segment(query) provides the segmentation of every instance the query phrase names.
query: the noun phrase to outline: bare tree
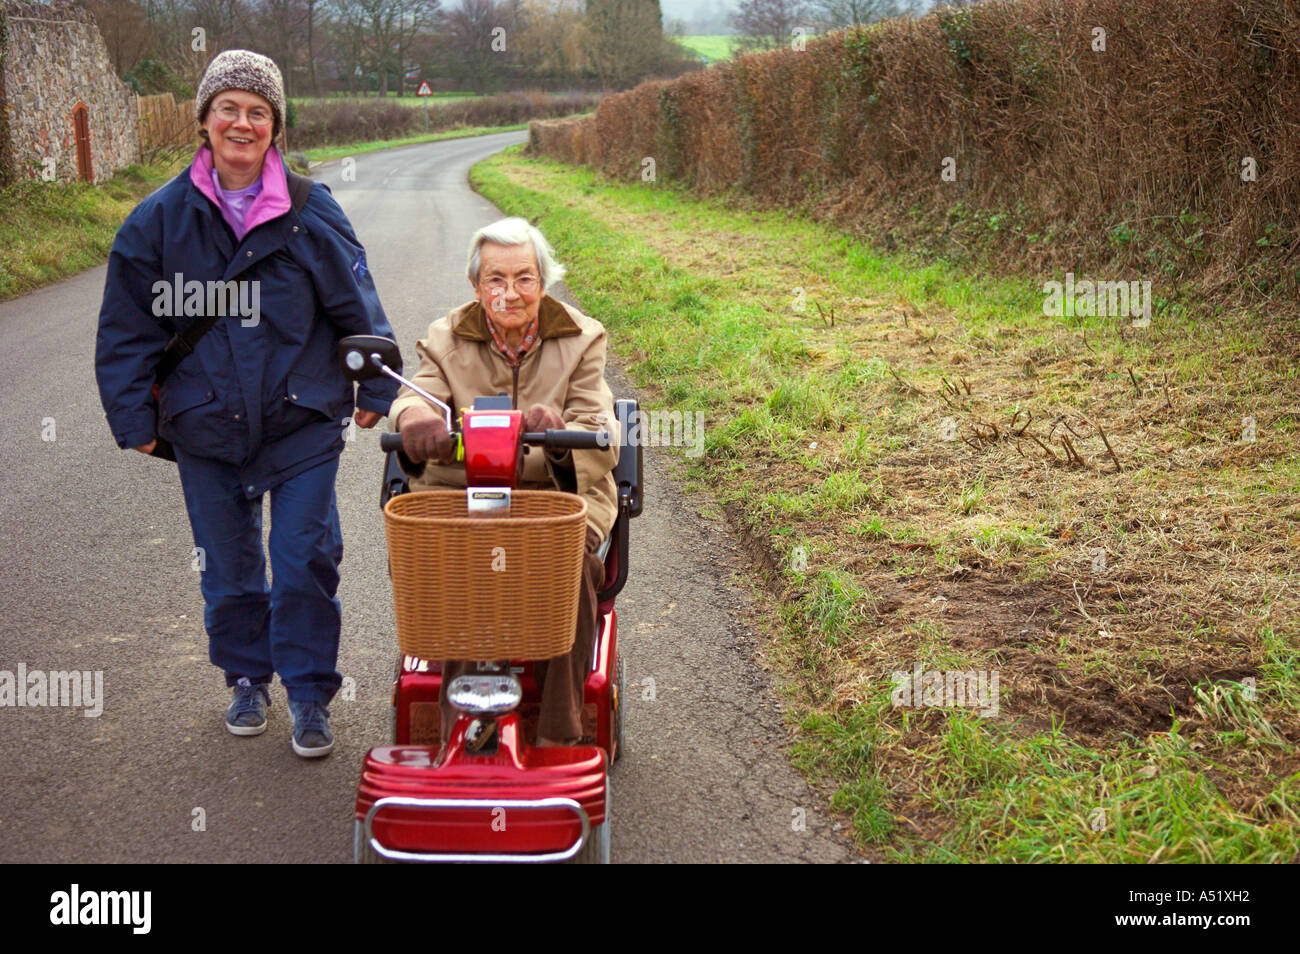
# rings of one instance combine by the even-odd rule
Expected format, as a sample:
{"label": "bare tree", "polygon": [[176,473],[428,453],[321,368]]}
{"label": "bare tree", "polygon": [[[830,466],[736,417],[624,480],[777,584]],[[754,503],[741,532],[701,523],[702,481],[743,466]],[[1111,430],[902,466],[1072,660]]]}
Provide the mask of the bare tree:
{"label": "bare tree", "polygon": [[459,84],[468,86],[476,92],[486,92],[497,87],[510,61],[512,36],[516,47],[520,41],[516,28],[520,22],[513,7],[487,0],[462,0],[460,7],[444,13],[440,19],[443,42],[443,66]]}
{"label": "bare tree", "polygon": [[521,67],[534,77],[571,81],[579,78],[589,63],[587,52],[588,39],[584,17],[584,0],[527,0],[523,5],[523,27],[518,43]]}
{"label": "bare tree", "polygon": [[732,26],[738,31],[739,37],[736,48],[737,53],[776,49],[790,43],[793,29],[800,26],[810,26],[806,5],[802,0],[741,0],[737,10],[731,17]]}
{"label": "bare tree", "polygon": [[441,0],[403,0],[407,11],[394,35],[394,52],[399,80],[399,94],[406,93],[405,80],[408,73],[419,69],[421,57],[418,53],[426,51],[431,41],[431,31],[435,29],[441,12]]}
{"label": "bare tree", "polygon": [[298,95],[295,52],[299,38],[305,27],[303,10],[295,0],[261,0],[254,12],[254,30],[259,42],[259,51],[270,57],[280,68],[287,96]]}
{"label": "bare tree", "polygon": [[926,6],[924,0],[812,0],[811,5],[812,18],[819,31],[826,32],[851,26],[870,24],[887,18],[916,15]]}
{"label": "bare tree", "polygon": [[586,22],[588,37],[588,53],[594,69],[606,87],[624,88],[640,81],[664,64],[666,57],[661,10],[658,0],[586,0]]}
{"label": "bare tree", "polygon": [[427,31],[434,21],[440,5],[439,0],[338,0],[342,31],[348,38],[348,44],[356,61],[354,67],[369,68],[377,73],[380,95],[387,95],[390,74],[398,76],[400,93],[401,81],[407,66],[403,56],[413,38]]}
{"label": "bare tree", "polygon": [[[204,62],[220,50],[248,45],[247,37],[252,33],[252,19],[249,5],[241,0],[153,0],[153,5],[168,8],[165,17],[175,34],[174,41],[179,43],[187,53],[197,53]],[[193,31],[196,26],[204,30],[203,46],[207,49],[194,50]]]}
{"label": "bare tree", "polygon": [[152,25],[147,21],[144,9],[132,0],[85,0],[86,7],[94,14],[115,69],[119,76],[129,73],[143,60],[153,53],[157,41]]}
{"label": "bare tree", "polygon": [[356,93],[359,82],[362,94],[366,89],[365,76],[371,64],[371,59],[367,41],[366,18],[365,10],[353,0],[330,0],[331,21],[330,26],[331,48],[336,70],[346,76],[350,93]]}
{"label": "bare tree", "polygon": [[305,37],[309,85],[313,96],[319,95],[319,85],[317,71],[315,37],[316,9],[320,0],[304,0],[306,23],[306,37]]}

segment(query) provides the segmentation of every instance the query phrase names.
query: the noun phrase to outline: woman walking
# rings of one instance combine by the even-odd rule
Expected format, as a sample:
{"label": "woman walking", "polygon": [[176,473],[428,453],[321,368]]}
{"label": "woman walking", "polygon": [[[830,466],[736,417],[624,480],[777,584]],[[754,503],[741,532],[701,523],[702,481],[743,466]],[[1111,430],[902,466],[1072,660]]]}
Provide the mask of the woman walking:
{"label": "woman walking", "polygon": [[[334,747],[326,708],[343,680],[336,670],[341,614],[337,592],[342,545],[333,484],[349,423],[372,428],[387,412],[397,386],[382,379],[365,382],[356,393],[337,367],[337,340],[348,334],[392,335],[354,230],[327,188],[300,179],[302,198],[294,202],[284,162],[273,144],[284,123],[285,101],[280,72],[270,58],[238,49],[213,58],[194,97],[202,142],[189,169],[139,204],[120,229],[111,250],[96,346],[96,373],[108,423],[119,446],[154,455],[169,441],[174,451],[199,561],[210,657],[234,693],[224,720],[229,732],[246,737],[266,731],[270,681],[279,672],[294,720],[293,750],[302,757],[324,757]],[[270,494],[270,586],[262,537],[262,502]]]}

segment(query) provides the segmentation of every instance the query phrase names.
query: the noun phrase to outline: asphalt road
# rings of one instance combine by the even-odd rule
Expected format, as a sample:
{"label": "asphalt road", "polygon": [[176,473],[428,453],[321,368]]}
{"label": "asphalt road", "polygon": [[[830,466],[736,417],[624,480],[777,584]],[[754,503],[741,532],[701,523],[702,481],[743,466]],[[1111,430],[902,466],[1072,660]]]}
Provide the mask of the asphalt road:
{"label": "asphalt road", "polygon": [[[95,330],[105,271],[102,266],[0,307],[0,398],[10,411],[0,418],[0,553],[0,671],[102,671],[102,714],[60,707],[0,707],[0,862],[345,862],[351,860],[352,808],[359,766],[367,748],[387,741],[391,669],[395,649],[378,492],[380,458],[376,434],[363,432],[344,453],[338,483],[345,547],[341,592],[344,614],[340,670],[355,686],[355,699],[337,698],[331,708],[337,747],[326,760],[301,760],[290,751],[291,721],[282,687],[275,685],[267,733],[236,739],[221,724],[229,696],[219,671],[209,664],[190,533],[174,466],[117,449],[105,424],[93,376]],[[721,530],[694,517],[658,448],[650,448],[645,513],[632,524],[632,577],[618,604],[628,670],[628,754],[614,770],[613,859],[618,862],[844,861],[851,857],[782,751],[785,735],[766,674],[752,661],[756,640],[746,623],[746,595],[727,580],[744,558]],[[526,135],[512,133],[428,144],[356,157],[354,180],[343,181],[343,162],[323,165],[315,175],[330,185],[362,240],[385,307],[407,355],[430,321],[471,297],[463,258],[471,232],[501,215],[466,184],[470,165]],[[616,367],[610,370],[616,395],[631,393]]]}

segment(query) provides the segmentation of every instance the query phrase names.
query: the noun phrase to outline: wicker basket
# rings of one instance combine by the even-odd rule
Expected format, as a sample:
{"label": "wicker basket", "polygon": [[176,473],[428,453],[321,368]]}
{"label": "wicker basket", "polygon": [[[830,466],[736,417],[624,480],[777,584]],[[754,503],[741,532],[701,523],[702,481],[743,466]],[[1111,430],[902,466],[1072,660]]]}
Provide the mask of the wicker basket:
{"label": "wicker basket", "polygon": [[513,491],[509,517],[468,516],[465,491],[435,490],[399,495],[390,499],[384,510],[399,643],[402,653],[430,660],[546,659],[568,653],[574,640],[586,535],[587,502],[578,496],[552,491]]}

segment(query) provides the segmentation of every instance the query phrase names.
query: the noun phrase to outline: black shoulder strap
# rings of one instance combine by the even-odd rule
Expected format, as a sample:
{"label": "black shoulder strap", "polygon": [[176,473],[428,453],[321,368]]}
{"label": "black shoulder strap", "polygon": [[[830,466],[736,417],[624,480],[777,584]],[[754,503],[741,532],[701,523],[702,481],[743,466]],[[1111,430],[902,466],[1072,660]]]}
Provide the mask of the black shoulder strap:
{"label": "black shoulder strap", "polygon": [[[178,364],[187,356],[192,353],[198,342],[217,322],[219,315],[203,316],[203,318],[186,328],[184,332],[176,334],[168,343],[156,370],[155,381],[159,385],[173,372]],[[300,214],[305,206],[314,184],[311,178],[299,175],[286,169],[288,187],[293,211]]]}
{"label": "black shoulder strap", "polygon": [[291,171],[287,171],[287,181],[292,203],[292,207],[295,212],[302,213],[315,181],[308,177],[302,176]]}

